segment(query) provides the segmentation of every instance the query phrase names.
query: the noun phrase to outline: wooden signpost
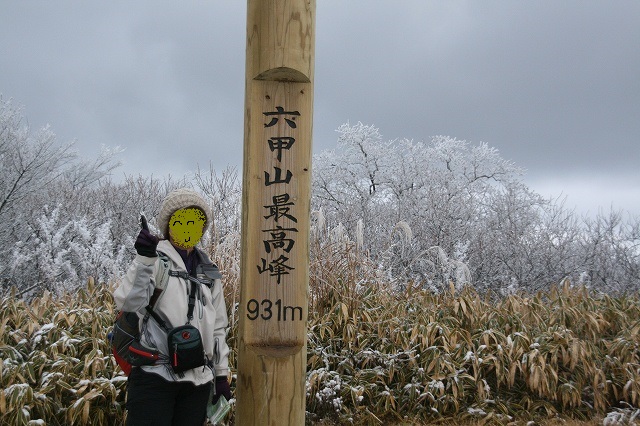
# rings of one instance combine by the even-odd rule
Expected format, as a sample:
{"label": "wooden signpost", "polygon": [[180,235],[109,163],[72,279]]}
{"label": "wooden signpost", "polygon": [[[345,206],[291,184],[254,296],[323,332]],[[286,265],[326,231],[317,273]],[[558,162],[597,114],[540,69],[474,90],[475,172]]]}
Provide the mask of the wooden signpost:
{"label": "wooden signpost", "polygon": [[315,0],[248,0],[247,27],[245,114],[241,259],[241,291],[239,313],[238,371],[236,425],[304,425],[305,416],[306,341],[308,308],[309,258],[309,231],[313,97]]}

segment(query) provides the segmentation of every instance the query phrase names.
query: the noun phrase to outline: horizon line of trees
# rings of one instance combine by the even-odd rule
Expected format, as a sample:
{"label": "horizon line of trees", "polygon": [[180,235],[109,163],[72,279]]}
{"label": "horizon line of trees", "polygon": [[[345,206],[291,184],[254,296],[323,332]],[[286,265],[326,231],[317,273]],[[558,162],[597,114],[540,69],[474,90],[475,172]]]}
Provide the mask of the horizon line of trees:
{"label": "horizon line of trees", "polygon": [[[338,128],[339,135],[336,148],[313,156],[312,233],[319,244],[312,244],[312,260],[323,257],[323,250],[338,248],[349,252],[375,271],[371,274],[399,291],[418,286],[440,292],[452,283],[457,286],[472,285],[479,291],[502,295],[518,291],[535,292],[566,279],[604,293],[632,292],[640,289],[640,219],[619,211],[601,212],[594,218],[579,217],[559,200],[541,197],[522,182],[523,169],[501,157],[496,149],[483,142],[477,145],[446,136],[435,136],[427,143],[403,139],[386,141],[373,125],[345,123]],[[152,227],[161,202],[168,191],[184,185],[200,191],[214,209],[214,227],[205,237],[204,245],[210,248],[240,235],[241,180],[236,169],[231,166],[219,173],[210,166],[181,179],[131,176],[116,182],[109,175],[118,165],[119,148],[105,148],[96,160],[81,159],[73,151],[73,144],[59,144],[49,126],[33,132],[26,123],[23,110],[0,98],[0,293],[15,287],[23,297],[47,291],[71,291],[83,285],[90,276],[100,281],[110,281],[124,272],[134,254],[133,241],[138,231],[139,211],[146,211]]]}

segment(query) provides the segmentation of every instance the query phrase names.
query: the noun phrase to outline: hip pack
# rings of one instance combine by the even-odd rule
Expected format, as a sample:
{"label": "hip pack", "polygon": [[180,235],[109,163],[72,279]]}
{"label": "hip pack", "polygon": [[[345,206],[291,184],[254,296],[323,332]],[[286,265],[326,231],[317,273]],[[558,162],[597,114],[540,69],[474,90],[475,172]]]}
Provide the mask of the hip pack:
{"label": "hip pack", "polygon": [[201,335],[198,329],[189,324],[174,328],[168,332],[167,337],[170,354],[170,359],[172,368],[175,373],[182,373],[187,370],[205,365],[207,361],[204,351]]}
{"label": "hip pack", "polygon": [[207,362],[202,341],[201,335],[198,329],[190,324],[193,318],[196,296],[198,290],[196,282],[191,281],[191,290],[189,294],[187,320],[186,324],[169,330],[165,323],[160,319],[156,318],[156,313],[152,311],[148,311],[167,333],[167,342],[169,350],[169,357],[171,366],[174,372],[180,374],[188,370],[205,365]]}

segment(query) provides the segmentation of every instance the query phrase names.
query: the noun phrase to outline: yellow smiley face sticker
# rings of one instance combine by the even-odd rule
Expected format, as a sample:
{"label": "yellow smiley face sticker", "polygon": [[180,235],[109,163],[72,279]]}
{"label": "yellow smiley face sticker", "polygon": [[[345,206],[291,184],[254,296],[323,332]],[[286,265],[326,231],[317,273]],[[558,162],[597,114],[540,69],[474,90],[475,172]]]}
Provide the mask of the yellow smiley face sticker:
{"label": "yellow smiley face sticker", "polygon": [[169,221],[169,231],[172,243],[183,249],[193,248],[199,242],[202,237],[206,220],[205,214],[199,208],[186,208],[175,211]]}

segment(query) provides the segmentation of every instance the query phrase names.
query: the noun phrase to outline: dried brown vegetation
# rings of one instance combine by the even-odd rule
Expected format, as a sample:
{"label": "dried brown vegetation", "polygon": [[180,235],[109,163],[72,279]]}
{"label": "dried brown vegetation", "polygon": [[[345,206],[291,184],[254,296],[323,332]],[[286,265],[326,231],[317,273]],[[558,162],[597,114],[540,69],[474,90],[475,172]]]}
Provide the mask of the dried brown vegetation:
{"label": "dried brown vegetation", "polygon": [[[307,406],[309,423],[335,424],[525,424],[532,420],[546,424],[574,424],[604,417],[611,411],[628,420],[608,424],[626,424],[640,404],[640,299],[637,295],[617,297],[591,294],[584,289],[565,285],[537,295],[513,295],[493,302],[469,289],[437,295],[410,287],[404,294],[391,293],[363,272],[355,273],[347,255],[341,261],[314,265],[309,324]],[[110,425],[123,423],[126,382],[110,355],[106,339],[115,312],[109,286],[90,283],[81,291],[55,299],[47,293],[27,303],[13,296],[2,298],[0,324],[0,423],[8,425],[35,424],[60,425]],[[230,344],[235,344],[235,324],[230,333]],[[227,290],[230,302],[234,297],[233,284]]]}

